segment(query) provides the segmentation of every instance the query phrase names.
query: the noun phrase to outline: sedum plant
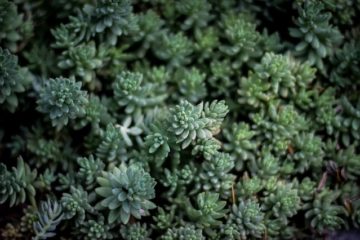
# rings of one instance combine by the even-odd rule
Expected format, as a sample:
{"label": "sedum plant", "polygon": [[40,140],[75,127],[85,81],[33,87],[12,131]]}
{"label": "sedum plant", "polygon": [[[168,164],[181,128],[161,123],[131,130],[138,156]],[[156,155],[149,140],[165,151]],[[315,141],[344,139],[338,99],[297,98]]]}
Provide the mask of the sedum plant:
{"label": "sedum plant", "polygon": [[256,238],[260,238],[264,234],[265,230],[264,219],[265,215],[262,210],[258,203],[252,200],[248,200],[246,201],[242,200],[238,205],[232,205],[232,211],[230,214],[229,218],[226,223],[223,230],[223,234],[225,238],[234,239],[246,239],[250,236]]}
{"label": "sedum plant", "polygon": [[115,237],[114,236],[110,230],[111,230],[112,226],[105,223],[104,217],[101,215],[96,219],[89,219],[85,221],[81,222],[80,228],[78,230],[77,236],[81,236],[83,239],[90,240],[108,239],[112,239]]}
{"label": "sedum plant", "polygon": [[125,166],[127,165],[121,165],[120,168],[115,167],[111,172],[104,172],[102,176],[97,178],[99,186],[95,190],[96,193],[103,198],[96,206],[97,209],[102,209],[107,208],[109,212],[108,220],[111,224],[116,221],[120,221],[125,224],[129,222],[130,216],[140,219],[142,216],[147,215],[148,210],[155,208],[155,204],[149,200],[155,197],[154,189],[156,182],[151,176],[140,167],[136,165]]}
{"label": "sedum plant", "polygon": [[295,22],[298,28],[289,28],[290,34],[293,38],[298,38],[302,41],[294,47],[296,54],[304,57],[312,64],[316,64],[322,72],[324,67],[322,59],[333,53],[333,46],[336,46],[341,40],[342,36],[338,29],[330,24],[331,13],[327,12],[323,12],[324,8],[323,3],[316,1],[305,1],[303,5],[298,8],[299,14],[298,18]]}
{"label": "sedum plant", "polygon": [[286,1],[225,0],[62,0],[52,1],[0,0],[0,239],[83,239],[87,240],[114,239],[136,240],[159,239],[167,240],[310,239],[346,239],[342,234],[360,227],[360,98],[358,93],[360,86],[360,51],[360,0],[308,0]]}
{"label": "sedum plant", "polygon": [[32,23],[30,18],[29,20],[29,16],[25,19],[24,13],[20,12],[17,5],[12,1],[4,0],[0,0],[0,27],[2,30],[0,34],[0,44],[4,47],[8,48],[12,51],[18,51],[18,42],[27,38],[30,33],[31,35]]}
{"label": "sedum plant", "polygon": [[186,206],[187,216],[193,221],[198,221],[199,224],[205,227],[209,227],[218,225],[221,223],[217,219],[223,218],[226,211],[224,208],[226,202],[222,201],[219,201],[219,194],[208,192],[203,192],[198,195],[196,199],[197,207],[193,207],[190,205]]}
{"label": "sedum plant", "polygon": [[120,229],[121,235],[122,237],[127,240],[150,240],[149,236],[150,234],[149,230],[148,230],[146,225],[142,225],[138,223],[134,224],[132,224],[128,226],[126,225],[122,226],[121,231]]}
{"label": "sedum plant", "polygon": [[47,200],[40,203],[40,207],[37,213],[38,217],[37,221],[33,223],[33,227],[35,234],[36,235],[32,238],[35,240],[43,239],[47,239],[52,237],[56,235],[55,231],[57,226],[62,220],[63,219],[62,208],[60,204],[56,201],[54,201],[50,199]]}
{"label": "sedum plant", "polygon": [[313,203],[309,203],[304,205],[304,209],[308,209],[305,214],[305,217],[311,221],[310,223],[312,227],[313,227],[320,231],[328,230],[340,229],[345,222],[339,215],[345,214],[345,210],[343,206],[337,205],[332,202],[340,195],[336,192],[330,195],[328,190],[325,189],[315,197]]}
{"label": "sedum plant", "polygon": [[48,114],[53,126],[57,127],[59,129],[67,125],[70,119],[73,119],[81,116],[85,114],[85,106],[88,102],[87,94],[86,91],[81,90],[81,82],[76,82],[74,78],[65,78],[61,77],[59,78],[51,79],[45,83],[43,87],[40,91],[40,95],[38,101],[38,110],[43,113]]}
{"label": "sedum plant", "polygon": [[3,204],[6,202],[9,202],[10,207],[23,203],[24,203],[27,198],[35,205],[34,199],[36,192],[34,186],[34,181],[36,177],[37,173],[36,171],[30,169],[30,168],[24,161],[21,157],[18,160],[17,167],[13,167],[10,172],[5,165],[1,163],[0,166],[1,188],[0,203]]}
{"label": "sedum plant", "polygon": [[90,17],[91,25],[91,34],[102,34],[101,38],[111,45],[115,45],[117,41],[118,36],[126,35],[137,29],[137,19],[132,12],[133,8],[131,1],[127,0],[99,0],[95,6],[87,5],[84,6],[86,15],[87,13]]}
{"label": "sedum plant", "polygon": [[160,239],[165,240],[185,239],[204,240],[205,238],[203,234],[201,229],[197,229],[192,225],[186,225],[188,226],[183,226],[176,228],[169,228],[166,233],[162,235]]}
{"label": "sedum plant", "polygon": [[0,84],[1,88],[0,95],[0,104],[4,107],[13,112],[14,112],[18,105],[19,100],[18,99],[18,94],[25,91],[27,83],[26,78],[23,71],[18,64],[18,58],[14,55],[7,49],[0,48]]}

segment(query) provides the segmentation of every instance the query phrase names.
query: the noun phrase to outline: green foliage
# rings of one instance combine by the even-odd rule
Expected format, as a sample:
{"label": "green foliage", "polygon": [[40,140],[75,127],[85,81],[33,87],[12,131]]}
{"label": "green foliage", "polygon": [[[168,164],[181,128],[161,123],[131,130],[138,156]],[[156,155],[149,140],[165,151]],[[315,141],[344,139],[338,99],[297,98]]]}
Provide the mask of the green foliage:
{"label": "green foliage", "polygon": [[312,199],[315,192],[315,187],[316,183],[309,178],[304,178],[301,182],[299,186],[299,194],[302,200],[304,201],[308,201]]}
{"label": "green foliage", "polygon": [[70,219],[71,218],[76,217],[77,221],[81,222],[85,220],[85,215],[86,211],[91,213],[95,212],[94,211],[92,207],[89,203],[88,196],[87,192],[86,192],[80,188],[79,189],[72,187],[71,186],[70,193],[64,193],[61,199],[62,209],[63,207],[64,218]]}
{"label": "green foliage", "polygon": [[169,212],[165,212],[165,210],[161,208],[158,208],[158,214],[156,214],[153,218],[155,222],[155,226],[153,226],[157,229],[166,229],[171,227],[173,222],[174,218],[175,209],[173,207]]}
{"label": "green foliage", "polygon": [[34,201],[34,197],[36,193],[33,185],[37,174],[35,170],[31,170],[29,166],[23,160],[20,156],[17,163],[17,167],[13,167],[10,172],[2,162],[0,165],[0,203],[2,204],[8,201],[10,206],[11,207],[25,202],[26,199],[31,199],[29,200]]}
{"label": "green foliage", "polygon": [[157,89],[158,85],[155,83],[149,83],[145,85],[142,85],[143,79],[143,74],[136,72],[122,72],[117,75],[115,80],[113,84],[114,94],[114,98],[118,105],[122,107],[125,106],[125,111],[130,114],[137,116],[143,111],[143,108],[147,108],[155,106],[163,102],[167,96],[166,92],[158,91],[162,89]]}
{"label": "green foliage", "polygon": [[154,189],[155,181],[150,175],[141,168],[135,165],[131,165],[128,167],[125,165],[121,165],[120,168],[114,167],[111,172],[103,172],[102,176],[97,178],[99,187],[95,189],[95,192],[104,199],[97,204],[97,209],[102,209],[106,208],[109,209],[108,221],[112,223],[116,221],[120,221],[127,224],[131,215],[139,219],[143,216],[148,214],[148,210],[155,208],[155,204],[150,201],[155,195]]}
{"label": "green foliage", "polygon": [[248,166],[251,171],[260,177],[264,179],[268,179],[272,176],[276,176],[281,171],[279,159],[278,159],[273,155],[269,149],[263,148],[261,152],[259,157],[254,161],[249,162],[249,166]]}
{"label": "green foliage", "polygon": [[259,78],[269,81],[271,90],[275,95],[279,95],[286,98],[289,94],[289,92],[292,93],[295,91],[295,80],[292,74],[290,64],[290,60],[285,56],[281,55],[277,55],[270,53],[266,53],[261,60],[260,64],[254,66],[254,70]]}
{"label": "green foliage", "polygon": [[337,0],[325,0],[324,3],[325,7],[334,13],[334,21],[338,24],[351,24],[353,23],[356,12],[356,1],[344,0],[339,1]]}
{"label": "green foliage", "polygon": [[56,235],[55,231],[57,227],[57,225],[61,222],[63,218],[62,209],[61,205],[56,201],[48,199],[47,201],[44,201],[40,203],[40,207],[37,213],[38,219],[37,221],[33,223],[33,227],[34,229],[35,235],[32,240],[46,239],[50,238]]}
{"label": "green foliage", "polygon": [[323,144],[320,137],[315,136],[313,132],[308,134],[303,134],[296,136],[293,141],[293,147],[295,152],[293,154],[289,154],[289,159],[295,162],[294,170],[296,171],[303,172],[311,168],[315,170],[321,168],[323,163],[322,160],[325,154],[323,148]]}
{"label": "green foliage", "polygon": [[89,96],[88,104],[86,104],[85,109],[85,115],[77,122],[75,124],[76,129],[80,129],[88,125],[91,125],[91,127],[97,130],[100,128],[100,125],[105,125],[114,122],[114,120],[112,117],[109,113],[109,109],[103,104],[103,101],[96,96],[92,95]]}
{"label": "green foliage", "polygon": [[329,55],[333,54],[333,47],[337,45],[341,40],[342,36],[338,29],[330,24],[331,14],[328,12],[323,12],[324,6],[321,2],[315,1],[305,1],[302,7],[298,7],[299,15],[296,21],[297,28],[290,28],[290,35],[295,38],[298,38],[302,41],[295,46],[295,54],[303,57],[313,65],[314,64],[322,71],[324,71],[323,57],[324,59]]}
{"label": "green foliage", "polygon": [[219,102],[205,103],[205,106],[201,103],[195,106],[188,102],[184,100],[170,110],[169,129],[172,135],[174,135],[176,139],[176,143],[181,143],[181,146],[183,149],[187,147],[196,139],[208,139],[212,137],[212,135],[217,133],[223,118],[224,118],[228,111],[227,107],[223,102]]}
{"label": "green foliage", "polygon": [[190,70],[180,69],[175,72],[174,75],[174,80],[178,85],[179,90],[182,96],[186,99],[191,102],[196,102],[206,96],[205,80],[206,76],[205,74],[200,72],[198,69],[194,68]]}
{"label": "green foliage", "polygon": [[274,193],[270,193],[265,199],[265,210],[270,210],[274,216],[280,219],[285,222],[287,222],[287,218],[289,218],[296,214],[297,210],[301,209],[300,208],[301,200],[297,189],[290,184],[285,185],[279,185]]}
{"label": "green foliage", "polygon": [[203,115],[207,118],[209,122],[208,124],[211,131],[213,135],[215,135],[219,133],[223,121],[229,111],[228,107],[225,102],[226,101],[219,101],[215,100],[211,102],[205,102],[204,107],[204,111]]}
{"label": "green foliage", "polygon": [[242,201],[238,205],[233,205],[231,213],[223,230],[223,234],[230,239],[247,239],[248,236],[251,236],[255,238],[260,238],[263,234],[265,230],[264,219],[264,214],[261,208],[257,202],[250,200],[245,201],[241,200]]}
{"label": "green foliage", "polygon": [[105,164],[101,161],[100,160],[93,157],[93,155],[88,156],[90,157],[81,157],[77,159],[77,162],[79,166],[79,169],[77,173],[77,176],[81,182],[85,184],[87,189],[93,189],[96,184],[96,177],[100,177],[101,173],[104,169]]}
{"label": "green foliage", "polygon": [[192,42],[181,32],[177,33],[168,33],[170,34],[163,33],[160,37],[159,41],[154,43],[153,51],[156,57],[161,60],[167,61],[169,66],[176,67],[189,63],[190,61],[189,55],[191,55],[193,51]]}
{"label": "green foliage", "polygon": [[169,141],[169,137],[159,128],[154,125],[153,125],[151,131],[152,129],[152,132],[146,136],[144,145],[150,155],[154,157],[158,165],[162,165],[160,164],[163,163],[165,159],[168,155],[170,151]]}
{"label": "green foliage", "polygon": [[262,190],[263,186],[263,183],[261,179],[255,176],[251,178],[250,179],[248,175],[246,171],[244,175],[242,178],[238,183],[236,187],[237,187],[238,192],[237,194],[242,197],[247,198],[255,195]]}
{"label": "green foliage", "polygon": [[315,196],[315,198],[312,203],[305,204],[303,208],[307,210],[304,216],[311,221],[310,224],[312,227],[320,231],[324,231],[326,229],[332,230],[341,228],[345,224],[344,220],[339,216],[346,213],[344,207],[333,203],[338,196],[340,196],[338,192],[333,193],[326,189],[321,192]]}
{"label": "green foliage", "polygon": [[113,162],[114,161],[118,161],[122,159],[126,159],[126,151],[124,139],[122,137],[119,129],[117,128],[112,124],[108,124],[105,131],[101,132],[101,140],[96,150],[96,156],[103,161]]}
{"label": "green foliage", "polygon": [[75,47],[71,48],[67,51],[64,51],[61,57],[61,59],[58,63],[58,67],[62,69],[69,69],[73,68],[76,75],[84,79],[85,82],[90,82],[93,78],[94,73],[93,70],[100,67],[102,63],[101,59],[99,59],[96,53],[96,50],[94,42],[90,42],[89,44],[79,45]]}
{"label": "green foliage", "polygon": [[0,0],[0,30],[1,28],[0,37],[0,44],[12,51],[16,51],[18,46],[17,45],[20,40],[22,40],[30,34],[32,29],[32,24],[30,20],[26,21],[24,19],[24,14],[18,14],[18,8],[14,2],[6,0]]}
{"label": "green foliage", "polygon": [[147,229],[146,225],[142,225],[138,223],[134,223],[136,224],[127,225],[123,225],[121,229],[120,228],[121,236],[126,240],[149,240],[152,238],[149,238],[150,233],[149,232]]}
{"label": "green foliage", "polygon": [[196,182],[195,188],[192,192],[196,190],[200,189],[204,191],[211,191],[219,193],[224,196],[230,196],[231,187],[235,179],[235,176],[229,172],[234,168],[234,163],[233,159],[231,159],[229,155],[225,153],[215,152],[211,159],[202,163],[202,170],[199,172],[198,177],[195,177],[195,184]]}
{"label": "green foliage", "polygon": [[48,114],[53,126],[57,127],[59,129],[67,125],[70,119],[74,119],[81,116],[85,114],[85,105],[88,103],[87,94],[85,91],[81,90],[81,82],[76,82],[74,78],[64,78],[60,77],[46,81],[43,87],[40,91],[40,95],[38,101],[38,110],[43,113]]}
{"label": "green foliage", "polygon": [[33,225],[37,220],[38,222],[38,217],[36,209],[32,206],[28,206],[23,212],[24,212],[24,214],[21,218],[20,225],[20,230],[21,232],[34,234],[34,230]]}
{"label": "green foliage", "polygon": [[316,70],[307,63],[303,63],[299,62],[288,55],[270,53],[267,53],[261,58],[261,62],[254,65],[249,73],[247,78],[241,78],[240,85],[238,92],[240,96],[239,103],[247,105],[257,108],[263,105],[267,105],[272,100],[278,98],[294,98],[295,102],[299,104],[302,107],[307,107],[307,105],[311,104],[311,99],[307,99],[304,92],[307,85],[314,80]]}
{"label": "green foliage", "polygon": [[[59,140],[52,139],[48,139],[44,134],[44,129],[41,128],[40,125],[36,125],[29,129],[23,129],[24,135],[27,140],[22,147],[26,149],[30,153],[34,156],[29,159],[29,163],[30,162],[38,167],[44,164],[49,164],[55,166],[60,162],[61,162],[63,158],[67,156],[70,150],[67,145],[65,145]],[[20,154],[14,152],[13,155]],[[15,138],[14,141],[18,141]]]}
{"label": "green foliage", "polygon": [[256,30],[256,25],[251,17],[245,14],[238,14],[230,13],[222,16],[220,26],[223,29],[225,41],[228,43],[220,46],[220,50],[227,55],[236,57],[236,61],[233,63],[235,67],[244,62],[248,62],[250,58],[252,58],[258,55],[256,48],[258,41],[259,43],[260,34]]}
{"label": "green foliage", "polygon": [[214,138],[209,138],[211,139],[202,139],[196,142],[194,147],[191,153],[193,154],[191,155],[196,155],[200,153],[201,153],[206,160],[210,160],[216,155],[221,148],[221,144],[218,140]]}
{"label": "green foliage", "polygon": [[350,146],[345,150],[340,150],[336,155],[334,161],[340,166],[345,169],[346,173],[346,177],[350,179],[356,179],[358,175],[359,177],[360,171],[360,164],[359,166],[360,157],[359,155],[355,153],[355,146],[354,145]]}
{"label": "green foliage", "polygon": [[202,116],[203,105],[199,105],[195,106],[190,103],[186,101],[182,101],[180,104],[171,109],[170,128],[171,133],[176,136],[176,142],[182,144],[183,149],[189,146],[191,142],[197,138],[204,139],[210,138],[211,134],[210,130],[206,128],[208,122],[207,119]]}
{"label": "green foliage", "polygon": [[88,219],[88,220],[82,222],[79,229],[78,228],[79,234],[83,239],[88,240],[113,239],[114,236],[112,232],[110,231],[112,227],[111,225],[105,223],[104,218],[101,214],[97,220],[92,219]]}
{"label": "green foliage", "polygon": [[219,201],[219,194],[210,192],[203,192],[198,194],[196,200],[196,207],[191,206],[191,203],[186,205],[186,213],[190,220],[196,222],[200,226],[205,228],[206,230],[211,231],[211,227],[218,226],[222,222],[218,220],[224,217],[227,210],[224,209],[226,202],[224,201]]}
{"label": "green foliage", "polygon": [[186,16],[186,18],[181,25],[181,29],[187,30],[188,29],[193,27],[194,28],[200,28],[206,26],[208,21],[212,18],[212,17],[209,12],[211,8],[211,4],[205,0],[197,0],[193,1],[189,0],[186,0],[182,2],[176,2],[175,7],[175,8],[180,15]]}
{"label": "green foliage", "polygon": [[22,239],[24,237],[19,230],[18,226],[14,226],[13,224],[9,223],[7,223],[1,230],[1,235],[3,239],[7,240]]}
{"label": "green foliage", "polygon": [[0,0],[0,239],[163,239],[167,240],[190,239],[312,239],[339,238],[339,231],[360,227],[360,135],[359,60],[360,55],[359,0],[299,0],[295,1],[215,0],[64,0],[52,1]]}
{"label": "green foliage", "polygon": [[209,26],[208,28],[202,29],[199,28],[195,30],[195,34],[194,36],[196,41],[195,44],[195,52],[200,55],[199,57],[199,61],[203,61],[210,58],[211,56],[214,52],[216,48],[219,43],[219,38],[218,33],[216,29]]}
{"label": "green foliage", "polygon": [[115,45],[117,41],[118,36],[127,35],[137,30],[137,19],[132,12],[133,7],[130,0],[99,0],[95,6],[85,5],[85,12],[90,16],[91,20],[91,28],[92,34],[102,34],[102,38],[111,45]]}
{"label": "green foliage", "polygon": [[26,77],[23,69],[20,68],[18,64],[18,58],[14,55],[10,53],[8,49],[2,49],[0,46],[0,85],[1,89],[0,94],[0,104],[8,109],[9,111],[14,112],[18,105],[19,101],[17,95],[22,92],[24,92],[27,84]]}
{"label": "green foliage", "polygon": [[357,67],[358,61],[360,54],[360,44],[354,41],[350,41],[345,43],[341,49],[337,49],[333,58],[332,61],[333,68],[330,73],[330,80],[336,84],[341,87],[351,86],[352,83],[357,80],[360,75],[359,69]]}
{"label": "green foliage", "polygon": [[228,143],[224,143],[224,150],[230,153],[236,161],[236,169],[240,171],[243,167],[243,163],[248,160],[255,160],[255,155],[254,151],[257,149],[259,144],[254,138],[256,135],[256,131],[251,130],[249,125],[245,123],[236,124],[235,123],[229,128],[224,129],[224,135]]}
{"label": "green foliage", "polygon": [[162,32],[162,28],[164,24],[164,20],[160,17],[157,12],[149,8],[149,10],[143,13],[143,12],[137,15],[138,17],[138,21],[139,31],[137,31],[134,37],[135,42],[136,41],[141,41],[141,47],[137,54],[137,55],[141,56],[145,56],[146,51],[150,49],[152,44],[154,44]]}
{"label": "green foliage", "polygon": [[205,238],[203,234],[201,229],[197,229],[192,225],[188,225],[184,226],[176,228],[169,228],[165,234],[161,236],[161,239],[164,240],[186,239],[199,240],[204,240]]}
{"label": "green foliage", "polygon": [[352,137],[356,139],[359,139],[360,137],[357,131],[358,128],[360,123],[359,119],[360,115],[360,111],[357,110],[358,105],[359,107],[360,102],[359,100],[355,100],[355,104],[352,104],[348,98],[344,97],[341,99],[341,103],[343,110],[344,114],[336,119],[340,122],[339,123],[338,127],[342,130],[346,132],[347,129],[349,133],[346,133],[342,135],[342,142],[347,146],[349,145],[350,137]]}

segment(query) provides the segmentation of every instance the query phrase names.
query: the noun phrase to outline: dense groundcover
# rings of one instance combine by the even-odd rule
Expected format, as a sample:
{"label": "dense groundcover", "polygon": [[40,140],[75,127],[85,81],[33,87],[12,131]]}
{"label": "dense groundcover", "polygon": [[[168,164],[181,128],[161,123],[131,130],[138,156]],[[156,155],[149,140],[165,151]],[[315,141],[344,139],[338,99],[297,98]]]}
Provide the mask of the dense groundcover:
{"label": "dense groundcover", "polygon": [[228,239],[304,239],[329,237],[335,239],[340,230],[356,229],[360,224],[360,188],[358,184],[360,175],[360,26],[360,0],[311,0],[305,1],[271,0],[97,0],[0,0],[0,239],[83,239],[87,240],[106,239],[140,240],[151,239],[173,240]]}

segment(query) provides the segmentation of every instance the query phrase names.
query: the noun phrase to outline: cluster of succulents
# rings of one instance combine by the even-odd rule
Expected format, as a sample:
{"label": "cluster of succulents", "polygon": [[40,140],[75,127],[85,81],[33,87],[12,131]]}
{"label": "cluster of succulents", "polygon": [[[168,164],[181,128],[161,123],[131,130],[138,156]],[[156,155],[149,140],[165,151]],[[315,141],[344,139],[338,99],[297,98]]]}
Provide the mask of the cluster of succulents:
{"label": "cluster of succulents", "polygon": [[87,240],[108,239],[140,240],[157,239],[169,240],[236,239],[307,239],[339,236],[339,231],[360,228],[360,98],[358,92],[360,88],[360,0],[237,1],[233,0],[71,0],[46,1],[42,0],[0,0],[0,239],[8,240],[25,239],[83,239]]}

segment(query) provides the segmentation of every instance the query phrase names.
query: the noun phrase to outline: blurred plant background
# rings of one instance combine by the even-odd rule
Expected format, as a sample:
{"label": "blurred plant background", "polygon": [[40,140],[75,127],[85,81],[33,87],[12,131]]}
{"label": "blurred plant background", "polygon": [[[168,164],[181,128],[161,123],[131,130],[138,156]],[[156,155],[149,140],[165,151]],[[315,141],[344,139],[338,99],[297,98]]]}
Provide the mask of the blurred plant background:
{"label": "blurred plant background", "polygon": [[168,240],[183,239],[303,239],[337,236],[335,231],[358,228],[360,224],[360,92],[360,0],[241,0],[56,0],[0,0],[0,238],[5,240],[28,239],[114,239],[135,240],[158,239]]}

